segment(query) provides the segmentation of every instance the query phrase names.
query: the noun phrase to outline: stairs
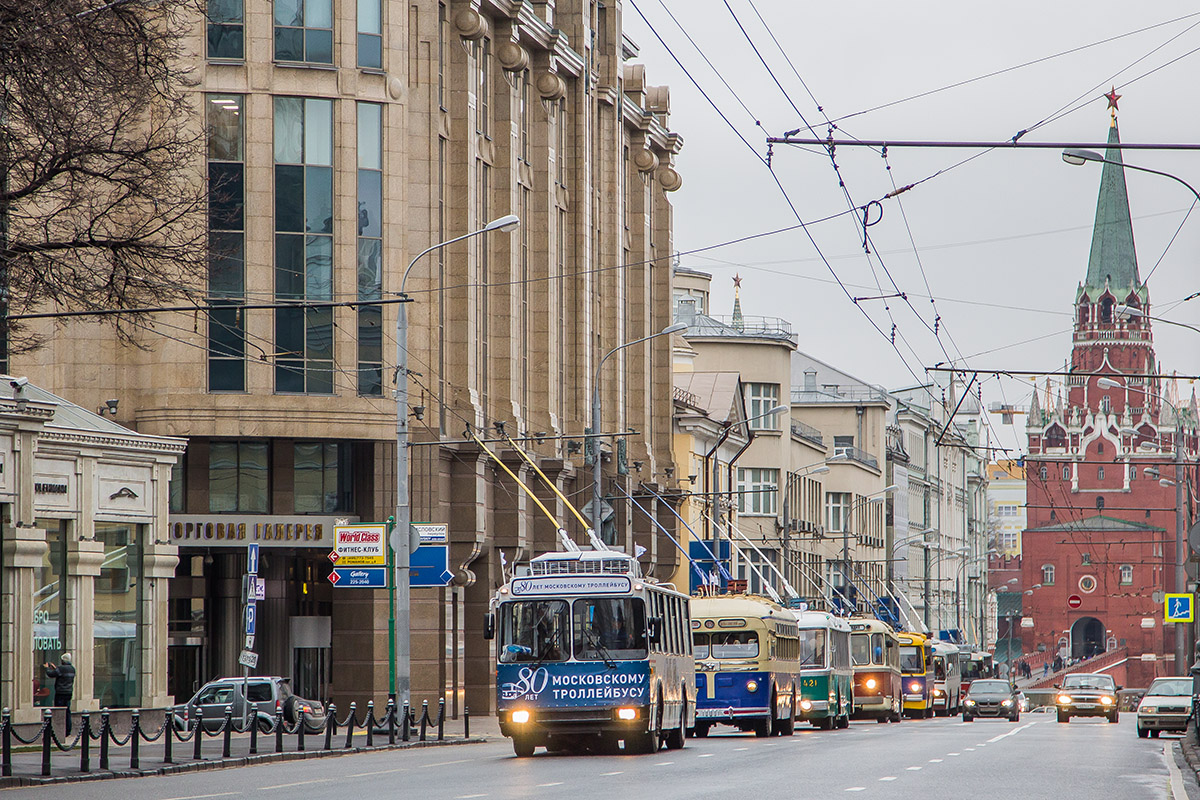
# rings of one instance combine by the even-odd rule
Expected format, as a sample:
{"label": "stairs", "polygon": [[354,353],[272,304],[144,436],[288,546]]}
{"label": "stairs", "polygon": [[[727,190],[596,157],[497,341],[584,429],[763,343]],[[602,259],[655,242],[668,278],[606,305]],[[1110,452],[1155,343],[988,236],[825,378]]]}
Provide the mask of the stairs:
{"label": "stairs", "polygon": [[[1048,689],[1059,683],[1064,676],[1074,673],[1089,673],[1102,672],[1123,662],[1128,659],[1128,648],[1118,648],[1101,654],[1090,659],[1079,662],[1056,672],[1051,672],[1043,678],[1040,671],[1041,664],[1036,668],[1032,679],[1022,679],[1017,681],[1017,686],[1023,690]],[[1031,669],[1035,666],[1031,663]]]}

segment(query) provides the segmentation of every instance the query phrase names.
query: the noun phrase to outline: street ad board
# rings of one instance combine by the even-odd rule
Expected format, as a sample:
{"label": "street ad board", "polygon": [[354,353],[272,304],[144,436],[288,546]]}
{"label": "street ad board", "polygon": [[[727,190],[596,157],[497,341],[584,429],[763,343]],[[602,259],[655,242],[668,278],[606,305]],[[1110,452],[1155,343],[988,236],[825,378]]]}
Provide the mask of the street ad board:
{"label": "street ad board", "polygon": [[353,525],[334,526],[334,549],[329,559],[338,567],[376,566],[381,567],[386,566],[386,524],[357,524]]}

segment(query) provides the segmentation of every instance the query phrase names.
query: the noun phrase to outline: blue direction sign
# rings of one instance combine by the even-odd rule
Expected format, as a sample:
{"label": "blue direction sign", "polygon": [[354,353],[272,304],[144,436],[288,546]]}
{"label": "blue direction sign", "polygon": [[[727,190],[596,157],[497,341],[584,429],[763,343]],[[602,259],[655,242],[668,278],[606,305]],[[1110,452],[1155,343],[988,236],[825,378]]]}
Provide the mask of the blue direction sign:
{"label": "blue direction sign", "polygon": [[424,544],[411,552],[410,587],[443,587],[448,585],[453,577],[453,573],[448,569],[448,545]]}
{"label": "blue direction sign", "polygon": [[387,567],[336,567],[331,572],[329,579],[336,587],[373,588],[387,588]]}
{"label": "blue direction sign", "polygon": [[247,574],[253,576],[258,574],[259,554],[260,545],[252,543],[247,545]]}

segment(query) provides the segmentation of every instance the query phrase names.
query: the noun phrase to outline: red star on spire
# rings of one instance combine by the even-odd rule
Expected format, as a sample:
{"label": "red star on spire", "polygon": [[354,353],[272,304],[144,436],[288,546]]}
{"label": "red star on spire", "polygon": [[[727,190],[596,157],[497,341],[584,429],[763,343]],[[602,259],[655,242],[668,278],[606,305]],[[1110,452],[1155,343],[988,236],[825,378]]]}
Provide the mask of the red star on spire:
{"label": "red star on spire", "polygon": [[733,281],[735,288],[740,288],[741,279],[739,275],[735,274]]}
{"label": "red star on spire", "polygon": [[1104,94],[1108,101],[1108,108],[1115,111],[1118,110],[1118,101],[1122,96],[1117,94],[1115,90],[1115,86],[1113,86],[1109,93]]}

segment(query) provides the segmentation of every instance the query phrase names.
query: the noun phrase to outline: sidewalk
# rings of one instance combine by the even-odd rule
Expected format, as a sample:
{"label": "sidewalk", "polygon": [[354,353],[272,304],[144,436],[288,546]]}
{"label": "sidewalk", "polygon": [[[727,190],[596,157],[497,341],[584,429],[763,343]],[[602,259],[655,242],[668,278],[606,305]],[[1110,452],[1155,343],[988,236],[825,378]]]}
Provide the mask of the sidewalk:
{"label": "sidewalk", "polygon": [[[0,788],[48,784],[60,782],[171,774],[301,759],[329,757],[382,750],[481,743],[500,736],[496,717],[470,718],[470,737],[465,737],[462,718],[446,720],[443,741],[437,741],[437,727],[428,727],[425,742],[417,741],[419,733],[414,733],[409,742],[402,742],[399,729],[396,733],[396,745],[389,745],[387,732],[373,734],[373,745],[367,747],[367,730],[356,728],[348,749],[346,728],[341,728],[332,736],[330,750],[325,750],[326,732],[304,735],[304,751],[299,751],[299,736],[284,735],[282,752],[276,753],[276,738],[274,734],[259,734],[257,738],[257,754],[250,755],[250,734],[231,734],[229,758],[223,757],[224,735],[203,737],[200,760],[194,760],[195,741],[172,741],[172,763],[166,763],[163,738],[153,743],[139,742],[137,768],[131,766],[132,748],[127,744],[121,748],[109,743],[107,771],[100,768],[101,757],[99,743],[93,741],[89,747],[90,772],[81,771],[82,748],[78,744],[65,753],[51,743],[51,771],[48,777],[42,775],[43,750],[41,746],[14,746],[12,754],[12,777],[0,778]],[[74,735],[63,744],[76,741]],[[56,729],[61,736],[61,726]]]}

